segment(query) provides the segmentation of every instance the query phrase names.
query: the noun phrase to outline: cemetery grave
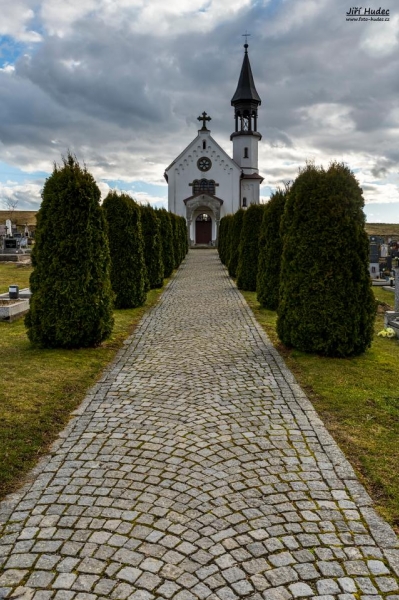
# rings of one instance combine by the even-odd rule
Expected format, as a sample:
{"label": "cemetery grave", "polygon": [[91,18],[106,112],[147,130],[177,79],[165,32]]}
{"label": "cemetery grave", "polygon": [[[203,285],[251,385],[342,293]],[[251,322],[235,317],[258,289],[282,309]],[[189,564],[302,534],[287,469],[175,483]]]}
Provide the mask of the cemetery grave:
{"label": "cemetery grave", "polygon": [[11,322],[27,313],[29,309],[29,300],[31,295],[29,287],[19,291],[19,287],[14,285],[15,286],[9,286],[9,293],[0,294],[0,320]]}

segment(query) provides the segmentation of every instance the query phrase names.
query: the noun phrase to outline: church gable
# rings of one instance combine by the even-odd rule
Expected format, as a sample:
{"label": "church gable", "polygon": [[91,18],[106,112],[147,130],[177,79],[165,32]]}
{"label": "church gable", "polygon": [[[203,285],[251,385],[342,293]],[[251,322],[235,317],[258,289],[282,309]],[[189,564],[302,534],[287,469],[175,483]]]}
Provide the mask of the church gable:
{"label": "church gable", "polygon": [[196,137],[167,169],[165,173],[168,183],[168,208],[175,213],[186,217],[186,207],[184,203],[185,199],[201,194],[218,197],[225,201],[224,208],[225,212],[235,212],[239,206],[239,194],[241,171],[240,167],[228,155],[211,136],[209,129],[201,129]]}
{"label": "church gable", "polygon": [[165,173],[167,180],[171,170],[175,171],[177,175],[181,175],[185,170],[193,171],[193,175],[197,175],[196,179],[201,178],[202,173],[205,176],[206,171],[198,168],[198,162],[201,157],[208,157],[211,161],[211,168],[207,171],[220,170],[234,170],[240,173],[240,168],[212,137],[208,132],[203,133],[202,130],[198,135],[166,169]]}

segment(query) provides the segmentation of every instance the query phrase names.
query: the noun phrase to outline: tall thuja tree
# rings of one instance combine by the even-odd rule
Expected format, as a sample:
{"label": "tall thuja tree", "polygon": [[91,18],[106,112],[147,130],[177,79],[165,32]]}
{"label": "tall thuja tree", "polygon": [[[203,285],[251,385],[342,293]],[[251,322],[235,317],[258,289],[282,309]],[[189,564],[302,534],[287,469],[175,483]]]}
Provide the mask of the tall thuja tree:
{"label": "tall thuja tree", "polygon": [[177,216],[173,213],[169,213],[169,217],[172,227],[173,252],[173,269],[177,269],[179,265],[179,240],[177,228]]}
{"label": "tall thuja tree", "polygon": [[149,205],[140,205],[141,220],[144,245],[144,256],[147,274],[148,289],[163,287],[164,268],[162,254],[162,244],[160,228],[160,221],[155,210]]}
{"label": "tall thuja tree", "polygon": [[175,270],[180,265],[184,258],[186,254],[186,221],[184,218],[174,214],[171,214],[173,226],[174,247],[175,263]]}
{"label": "tall thuja tree", "polygon": [[186,220],[184,217],[180,217],[179,225],[180,231],[181,248],[182,260],[184,259],[188,251],[188,245],[187,224]]}
{"label": "tall thuja tree", "polygon": [[229,228],[228,243],[228,270],[231,277],[236,277],[237,268],[238,264],[239,252],[239,246],[244,216],[245,212],[243,209],[239,209],[233,216],[231,224]]}
{"label": "tall thuja tree", "polygon": [[99,204],[101,193],[92,176],[85,167],[81,167],[75,157],[68,153],[61,166],[55,165],[52,175],[46,180],[42,193],[42,204],[37,216],[35,243],[32,253],[33,270],[30,280],[32,295],[29,312],[25,320],[29,339],[37,345],[48,348],[72,348],[96,346],[110,336],[113,325],[112,307],[113,295],[110,280],[110,257],[104,216]]}
{"label": "tall thuja tree", "polygon": [[240,240],[239,251],[239,257],[237,269],[237,286],[241,289],[249,291],[256,291],[258,266],[259,244],[259,237],[265,206],[262,204],[252,204],[246,211],[244,216]]}
{"label": "tall thuja tree", "polygon": [[225,225],[225,217],[224,217],[219,221],[218,240],[217,245],[219,257],[222,263],[223,263],[223,241]]}
{"label": "tall thuja tree", "polygon": [[187,235],[186,222],[184,217],[179,216],[175,215],[175,254],[177,265],[178,267],[184,259],[186,252],[186,245]]}
{"label": "tall thuja tree", "polygon": [[162,255],[164,267],[164,277],[170,277],[174,269],[174,241],[171,214],[165,209],[158,209],[156,212],[160,222],[160,231],[162,246]]}
{"label": "tall thuja tree", "polygon": [[181,260],[181,248],[179,230],[179,217],[173,213],[170,213],[171,220],[172,224],[173,237],[174,259],[174,269],[177,269],[180,264]]}
{"label": "tall thuja tree", "polygon": [[229,232],[231,224],[233,219],[233,215],[229,214],[222,218],[220,222],[219,229],[218,248],[220,259],[223,264],[227,266],[229,261]]}
{"label": "tall thuja tree", "polygon": [[293,184],[287,199],[281,226],[284,236],[277,329],[283,343],[303,351],[318,353],[322,355],[342,357],[357,355],[365,351],[371,344],[375,314],[375,304],[368,268],[368,239],[365,230],[364,203],[361,189],[353,174],[344,164],[332,163],[327,171],[309,164],[299,175]]}
{"label": "tall thuja tree", "polygon": [[281,220],[284,210],[286,199],[289,192],[288,185],[285,190],[278,189],[271,197],[269,202],[265,206],[259,241],[259,251],[257,285],[257,299],[262,306],[271,310],[277,310],[279,299],[279,290],[280,278],[281,258],[283,247],[282,233],[280,229]]}
{"label": "tall thuja tree", "polygon": [[111,281],[115,296],[115,308],[132,308],[140,306],[145,302],[146,296],[145,282],[146,278],[146,270],[144,258],[144,243],[142,233],[140,207],[128,194],[119,194],[115,191],[110,191],[103,203],[103,209],[108,226],[108,234],[111,257]]}

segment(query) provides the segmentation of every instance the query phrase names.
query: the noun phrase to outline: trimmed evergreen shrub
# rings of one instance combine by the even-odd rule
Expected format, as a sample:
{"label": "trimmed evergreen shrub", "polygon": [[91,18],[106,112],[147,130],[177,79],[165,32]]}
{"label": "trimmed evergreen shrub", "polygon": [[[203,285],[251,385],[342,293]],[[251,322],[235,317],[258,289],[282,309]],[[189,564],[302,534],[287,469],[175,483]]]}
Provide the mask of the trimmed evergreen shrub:
{"label": "trimmed evergreen shrub", "polygon": [[142,231],[144,243],[144,256],[146,268],[147,280],[149,289],[158,288],[162,287],[163,283],[164,269],[162,255],[162,245],[160,229],[160,221],[155,210],[149,205],[140,205]]}
{"label": "trimmed evergreen shrub", "polygon": [[239,246],[243,221],[245,212],[243,209],[239,209],[233,216],[231,225],[229,226],[228,241],[228,272],[231,277],[236,277],[237,268],[238,264],[239,252]]}
{"label": "trimmed evergreen shrub", "polygon": [[31,299],[29,312],[25,319],[28,337],[33,343],[45,348],[72,348],[96,346],[110,336],[113,325],[112,305],[113,297],[110,280],[110,257],[104,216],[99,204],[101,193],[91,174],[80,166],[76,158],[69,154],[61,166],[55,165],[52,175],[46,180],[42,193],[42,203],[37,216],[35,243],[32,253],[33,271],[30,278]]}
{"label": "trimmed evergreen shrub", "polygon": [[165,209],[158,209],[156,213],[160,221],[160,230],[162,246],[162,255],[164,267],[164,277],[169,278],[173,272],[174,266],[174,243],[172,223],[171,214]]}
{"label": "trimmed evergreen shrub", "polygon": [[256,287],[258,267],[259,243],[259,237],[265,205],[261,204],[251,204],[245,212],[243,220],[239,249],[239,257],[237,269],[237,285],[239,289],[250,291],[255,291]]}
{"label": "trimmed evergreen shrub", "polygon": [[185,218],[183,219],[184,223],[185,240],[184,244],[185,252],[185,256],[186,256],[189,250],[189,236],[187,227],[188,225],[186,220]]}
{"label": "trimmed evergreen shrub", "polygon": [[185,225],[185,219],[173,213],[169,213],[171,218],[172,224],[173,236],[174,258],[174,269],[177,269],[181,263],[185,255],[185,237],[186,233],[182,231],[183,220]]}
{"label": "trimmed evergreen shrub", "polygon": [[233,219],[233,215],[229,214],[220,220],[219,228],[218,243],[218,250],[220,259],[223,264],[227,267],[229,260],[229,229],[231,225]]}
{"label": "trimmed evergreen shrub", "polygon": [[223,243],[224,239],[225,221],[225,217],[224,217],[220,219],[218,234],[217,246],[219,257],[222,263],[224,263],[223,258]]}
{"label": "trimmed evergreen shrub", "polygon": [[283,242],[280,230],[280,225],[289,188],[285,190],[278,190],[272,194],[269,202],[265,205],[265,209],[262,222],[259,241],[259,251],[257,285],[257,299],[262,306],[271,310],[277,310],[279,298],[280,271]]}
{"label": "trimmed evergreen shrub", "polygon": [[186,219],[183,217],[179,217],[180,240],[181,248],[181,262],[183,261],[188,251],[188,245],[187,226]]}
{"label": "trimmed evergreen shrub", "polygon": [[177,240],[177,218],[175,214],[173,213],[169,213],[171,222],[172,232],[173,255],[173,267],[174,271],[179,265],[179,256]]}
{"label": "trimmed evergreen shrub", "polygon": [[283,343],[303,351],[338,357],[357,355],[365,351],[371,344],[376,305],[372,291],[368,267],[369,244],[365,230],[364,203],[361,189],[351,171],[344,164],[332,163],[327,171],[309,164],[303,169],[293,184],[287,199],[281,224],[284,237],[284,243],[281,268],[280,293],[277,327],[278,334]]}
{"label": "trimmed evergreen shrub", "polygon": [[115,296],[115,307],[121,309],[141,306],[146,301],[146,270],[144,256],[144,243],[142,234],[140,206],[127,194],[110,191],[103,203],[103,209],[108,226],[108,234],[111,258],[111,281]]}

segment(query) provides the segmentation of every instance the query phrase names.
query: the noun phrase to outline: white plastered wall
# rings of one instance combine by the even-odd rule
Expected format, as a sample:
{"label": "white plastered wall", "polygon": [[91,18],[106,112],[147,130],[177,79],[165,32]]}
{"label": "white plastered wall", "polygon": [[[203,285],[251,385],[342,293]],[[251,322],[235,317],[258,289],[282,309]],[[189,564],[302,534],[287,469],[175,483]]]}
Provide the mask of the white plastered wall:
{"label": "white plastered wall", "polygon": [[[215,196],[223,200],[221,211],[221,217],[236,212],[240,207],[240,180],[241,170],[213,139],[208,131],[204,132],[200,131],[198,136],[172,164],[167,170],[168,180],[168,210],[176,214],[186,217],[186,207],[183,201],[192,195],[192,188],[189,184],[196,179],[213,179],[217,184],[215,192]],[[211,159],[212,165],[208,171],[203,172],[198,169],[197,162],[199,158],[205,156]],[[204,140],[206,148],[202,148]],[[213,219],[213,230],[215,225]]]}

